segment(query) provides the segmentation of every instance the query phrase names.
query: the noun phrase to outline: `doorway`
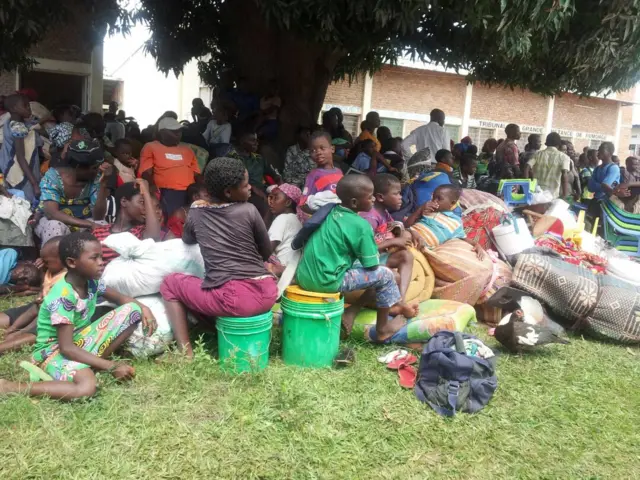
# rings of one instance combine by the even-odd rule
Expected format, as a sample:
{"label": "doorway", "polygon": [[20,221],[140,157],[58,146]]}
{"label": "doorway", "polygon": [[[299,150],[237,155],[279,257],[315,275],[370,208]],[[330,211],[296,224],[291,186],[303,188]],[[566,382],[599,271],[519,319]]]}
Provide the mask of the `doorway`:
{"label": "doorway", "polygon": [[66,104],[77,105],[82,109],[86,109],[85,95],[86,91],[86,76],[80,75],[47,72],[43,71],[31,70],[20,73],[19,80],[20,88],[30,88],[36,91],[38,95],[38,102],[42,104],[50,110],[59,105]]}

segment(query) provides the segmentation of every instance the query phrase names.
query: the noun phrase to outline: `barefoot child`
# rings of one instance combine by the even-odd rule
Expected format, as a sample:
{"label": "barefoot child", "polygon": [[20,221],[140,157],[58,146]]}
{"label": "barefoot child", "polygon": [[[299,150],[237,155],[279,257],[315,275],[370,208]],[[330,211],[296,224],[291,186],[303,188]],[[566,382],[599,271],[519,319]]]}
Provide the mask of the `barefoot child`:
{"label": "barefoot child", "polygon": [[190,210],[184,229],[182,239],[187,244],[199,244],[205,265],[205,279],[179,273],[169,275],[164,279],[160,291],[163,297],[168,318],[179,349],[190,359],[193,355],[187,325],[187,308],[205,316],[251,317],[271,310],[277,298],[276,280],[266,269],[264,263],[271,254],[271,246],[267,230],[257,208],[248,202],[251,192],[248,173],[241,160],[229,158],[217,158],[210,161],[205,170],[204,179],[211,202],[195,202]]}
{"label": "barefoot child", "polygon": [[46,270],[40,295],[36,300],[23,306],[10,309],[0,314],[0,329],[5,329],[5,339],[0,345],[0,355],[8,351],[19,350],[24,346],[34,344],[36,340],[36,321],[40,304],[42,300],[49,292],[52,286],[66,274],[66,270],[60,258],[59,251],[59,244],[62,237],[54,237],[41,247],[40,256]]}
{"label": "barefoot child", "polygon": [[341,169],[334,167],[333,159],[333,155],[335,151],[330,134],[323,131],[316,131],[311,135],[310,144],[311,157],[318,167],[309,172],[306,178],[303,194],[299,203],[299,219],[304,222],[313,214],[315,210],[308,202],[309,198],[323,192],[330,192],[335,194],[338,181],[344,176]]}
{"label": "barefoot child", "polygon": [[410,231],[416,244],[425,246],[429,248],[434,248],[454,238],[459,238],[473,245],[475,252],[480,259],[484,258],[485,253],[481,246],[475,244],[466,238],[461,217],[454,211],[460,197],[460,189],[453,185],[441,185],[433,192],[433,200],[422,205],[405,221],[405,226],[410,227]]}
{"label": "barefoot child", "polygon": [[271,243],[273,254],[267,266],[270,271],[279,276],[286,267],[299,253],[294,251],[291,244],[293,240],[302,227],[302,225],[296,216],[297,204],[302,194],[299,188],[290,184],[283,184],[274,188],[270,193],[268,198],[269,206],[274,218],[268,232]]}
{"label": "barefoot child", "polygon": [[[359,216],[357,212],[367,212],[373,207],[374,197],[374,187],[369,177],[362,175],[347,175],[337,184],[337,194],[343,204],[334,207],[323,222],[311,236],[305,246],[302,259],[297,271],[298,282],[303,289],[315,292],[342,293],[365,289],[369,291],[361,298],[362,304],[375,303],[377,312],[376,332],[378,341],[383,342],[404,326],[405,321],[401,316],[389,321],[389,315],[403,315],[409,319],[417,314],[417,305],[411,306],[404,304],[392,271],[388,268],[379,265],[378,248],[375,242],[372,229],[368,222]],[[355,260],[360,260],[361,267],[353,268]],[[350,325],[345,325],[346,330],[350,330]]]}
{"label": "barefoot child", "polygon": [[[100,243],[90,232],[76,232],[64,237],[60,242],[60,258],[68,270],[65,276],[53,286],[40,307],[37,323],[37,339],[32,361],[55,380],[32,383],[23,383],[0,380],[0,393],[25,393],[31,396],[48,396],[52,398],[65,400],[93,396],[96,391],[96,377],[94,371],[108,371],[118,380],[132,379],[135,373],[134,368],[122,363],[116,363],[107,359],[133,332],[138,322],[142,321],[147,334],[151,335],[155,329],[155,320],[149,309],[134,300],[104,286],[100,280],[104,267]],[[95,310],[98,296],[121,306],[92,323],[91,319]]]}
{"label": "barefoot child", "polygon": [[367,212],[359,212],[360,216],[369,222],[374,231],[374,237],[380,253],[385,255],[381,259],[390,269],[397,269],[400,278],[399,287],[402,298],[404,301],[411,280],[414,258],[410,251],[406,250],[407,245],[411,244],[412,238],[410,233],[405,231],[399,223],[394,221],[389,212],[399,210],[402,206],[401,183],[394,175],[382,173],[373,178],[375,202],[373,208]]}

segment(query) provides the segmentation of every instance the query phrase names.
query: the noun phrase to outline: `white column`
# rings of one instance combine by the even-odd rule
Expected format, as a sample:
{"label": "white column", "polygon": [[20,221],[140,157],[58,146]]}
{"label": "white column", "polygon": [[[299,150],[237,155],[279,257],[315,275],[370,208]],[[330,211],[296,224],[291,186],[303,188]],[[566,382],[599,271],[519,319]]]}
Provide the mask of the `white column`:
{"label": "white column", "polygon": [[615,134],[614,142],[615,150],[620,157],[621,153],[619,142],[620,143],[621,130],[622,126],[622,103],[618,102],[617,120]]}
{"label": "white column", "polygon": [[102,113],[103,97],[103,46],[102,42],[93,48],[92,52],[91,67],[91,72],[89,80],[87,83],[89,90],[87,97],[89,100],[89,111]]}
{"label": "white column", "polygon": [[473,84],[469,83],[466,88],[464,109],[463,118],[462,117],[461,139],[468,135],[470,120],[472,100]]}
{"label": "white column", "polygon": [[364,86],[361,117],[363,121],[367,114],[371,111],[372,99],[373,78],[370,74],[366,74],[364,80]]}
{"label": "white column", "polygon": [[555,96],[550,96],[552,97],[549,97],[548,105],[547,118],[546,116],[545,128],[546,134],[547,134],[551,133],[553,124],[553,120],[555,100]]}

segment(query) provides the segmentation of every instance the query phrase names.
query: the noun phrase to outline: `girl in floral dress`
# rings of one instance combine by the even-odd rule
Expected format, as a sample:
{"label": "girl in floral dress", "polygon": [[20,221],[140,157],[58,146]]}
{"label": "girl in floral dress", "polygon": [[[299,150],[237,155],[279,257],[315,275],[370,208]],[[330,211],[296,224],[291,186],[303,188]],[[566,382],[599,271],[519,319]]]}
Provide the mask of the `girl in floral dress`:
{"label": "girl in floral dress", "polygon": [[[95,395],[97,382],[94,371],[108,371],[116,380],[130,380],[135,374],[133,367],[107,359],[133,332],[140,320],[147,335],[151,335],[155,329],[155,320],[149,309],[134,300],[106,287],[100,279],[104,269],[101,245],[90,232],[77,232],[64,237],[60,243],[60,258],[69,272],[54,285],[44,299],[37,320],[37,336],[32,361],[54,380],[34,383],[23,383],[0,380],[0,393],[25,393],[31,396],[43,396],[67,400]],[[95,321],[91,322],[99,296],[120,306]]]}

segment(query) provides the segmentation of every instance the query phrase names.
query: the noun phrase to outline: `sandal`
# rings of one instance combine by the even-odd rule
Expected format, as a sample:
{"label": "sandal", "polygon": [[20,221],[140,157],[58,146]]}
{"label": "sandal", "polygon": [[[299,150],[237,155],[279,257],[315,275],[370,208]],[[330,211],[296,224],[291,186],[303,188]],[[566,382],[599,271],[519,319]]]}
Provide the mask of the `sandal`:
{"label": "sandal", "polygon": [[29,362],[25,361],[19,362],[19,366],[28,372],[30,377],[30,382],[45,381],[52,381],[54,377],[52,377],[44,371],[35,365]]}
{"label": "sandal", "polygon": [[404,388],[410,389],[414,388],[417,378],[417,372],[416,368],[410,365],[406,364],[401,364],[398,369],[399,385]]}

